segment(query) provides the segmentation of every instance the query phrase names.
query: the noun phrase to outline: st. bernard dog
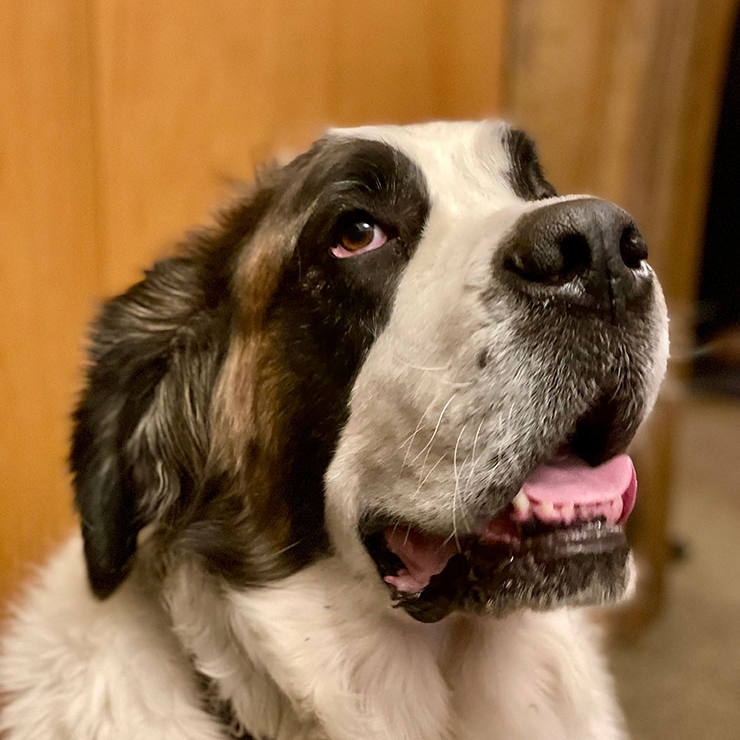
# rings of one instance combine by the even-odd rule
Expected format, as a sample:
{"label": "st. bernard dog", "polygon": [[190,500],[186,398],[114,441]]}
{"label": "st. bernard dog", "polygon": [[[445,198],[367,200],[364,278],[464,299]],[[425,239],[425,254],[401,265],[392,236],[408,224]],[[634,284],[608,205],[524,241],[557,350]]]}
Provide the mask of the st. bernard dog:
{"label": "st. bernard dog", "polygon": [[530,139],[502,122],[375,127],[332,131],[288,165],[270,170],[220,218],[218,226],[192,233],[175,256],[156,263],[141,282],[105,304],[93,330],[86,387],[75,413],[71,463],[82,530],[41,572],[6,627],[0,669],[3,729],[8,740],[224,740],[616,740],[626,732],[585,606],[620,599],[630,578],[631,560],[622,527],[635,502],[636,476],[626,449],[656,398],[668,354],[665,304],[636,224],[622,208],[590,196],[558,196],[543,175]]}

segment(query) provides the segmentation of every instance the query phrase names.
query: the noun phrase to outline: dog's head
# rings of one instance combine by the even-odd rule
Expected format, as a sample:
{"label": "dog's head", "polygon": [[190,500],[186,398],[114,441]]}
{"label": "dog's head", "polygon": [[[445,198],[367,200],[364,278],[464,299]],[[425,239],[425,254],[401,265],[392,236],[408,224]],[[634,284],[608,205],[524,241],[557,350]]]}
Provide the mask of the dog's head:
{"label": "dog's head", "polygon": [[334,551],[352,573],[421,620],[437,620],[455,608],[500,612],[516,607],[595,602],[622,594],[629,556],[622,528],[635,499],[634,471],[625,450],[655,399],[667,356],[666,314],[660,288],[647,264],[644,241],[629,215],[609,202],[587,197],[557,197],[541,171],[529,139],[501,123],[459,123],[333,131],[288,165],[264,175],[256,188],[223,216],[218,228],[193,234],[178,256],[157,264],[142,282],[106,305],[94,329],[88,386],[76,413],[72,463],[92,588],[104,597],[127,575],[143,527],[165,557],[190,557],[235,586],[246,587],[281,578]]}

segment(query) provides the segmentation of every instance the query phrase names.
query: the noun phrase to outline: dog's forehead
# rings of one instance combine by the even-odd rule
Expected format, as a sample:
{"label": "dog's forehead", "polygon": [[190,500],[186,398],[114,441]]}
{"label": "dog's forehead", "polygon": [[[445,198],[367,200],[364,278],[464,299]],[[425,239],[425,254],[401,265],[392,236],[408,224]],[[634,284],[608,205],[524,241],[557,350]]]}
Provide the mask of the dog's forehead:
{"label": "dog's forehead", "polygon": [[493,198],[505,201],[516,198],[511,179],[513,164],[509,143],[511,130],[508,124],[502,121],[435,122],[398,126],[393,125],[369,126],[331,130],[329,134],[334,136],[379,141],[400,151],[416,164],[424,177],[433,203],[455,210],[480,206],[489,210]]}

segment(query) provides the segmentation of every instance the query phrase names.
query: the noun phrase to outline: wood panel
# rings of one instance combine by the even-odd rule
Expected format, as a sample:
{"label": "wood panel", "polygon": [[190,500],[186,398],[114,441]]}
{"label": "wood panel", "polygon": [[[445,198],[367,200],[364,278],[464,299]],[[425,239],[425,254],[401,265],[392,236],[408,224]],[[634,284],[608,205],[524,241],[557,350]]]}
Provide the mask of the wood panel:
{"label": "wood panel", "polygon": [[505,0],[478,0],[458,5],[415,0],[399,3],[394,0],[316,0],[309,2],[242,0],[152,0],[146,3],[123,0],[112,3],[96,2],[96,48],[101,67],[96,96],[100,103],[101,157],[106,253],[103,269],[106,290],[119,290],[138,275],[139,270],[191,223],[201,220],[232,178],[250,178],[254,167],[278,147],[303,147],[328,124],[346,125],[385,121],[400,123],[439,117],[476,117],[494,112],[499,102]]}
{"label": "wood panel", "polygon": [[23,562],[37,559],[71,526],[72,518],[65,461],[68,429],[67,416],[72,400],[80,358],[78,349],[96,285],[95,209],[92,184],[93,154],[86,13],[84,5],[31,0],[23,3],[3,2],[0,26],[0,276],[3,310],[0,322],[0,521],[0,604],[20,575]]}

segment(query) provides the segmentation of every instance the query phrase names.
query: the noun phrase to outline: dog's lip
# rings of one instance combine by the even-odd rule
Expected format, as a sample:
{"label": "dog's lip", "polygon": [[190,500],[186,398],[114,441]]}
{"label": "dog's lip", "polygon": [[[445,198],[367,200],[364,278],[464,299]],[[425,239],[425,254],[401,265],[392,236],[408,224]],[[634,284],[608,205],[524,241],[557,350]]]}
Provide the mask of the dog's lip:
{"label": "dog's lip", "polygon": [[403,610],[420,622],[437,622],[456,609],[481,614],[502,616],[513,610],[524,608],[539,610],[568,605],[591,605],[615,600],[624,595],[629,557],[629,547],[622,527],[597,521],[577,525],[528,537],[516,554],[508,547],[471,542],[469,550],[452,556],[442,572],[431,577],[429,584],[417,592],[403,592],[390,585],[394,606]]}
{"label": "dog's lip", "polygon": [[625,455],[618,455],[599,466],[592,467],[570,455],[561,454],[535,470],[526,480],[512,502],[494,517],[482,521],[469,533],[445,536],[426,532],[412,525],[385,526],[382,530],[383,545],[394,559],[385,559],[382,567],[376,558],[383,580],[398,594],[421,593],[433,577],[443,573],[454,555],[475,549],[494,557],[516,558],[524,554],[542,559],[565,557],[574,552],[582,553],[587,544],[572,533],[583,529],[584,525],[592,525],[588,536],[595,539],[589,546],[604,550],[619,535],[623,541],[622,526],[635,505],[636,479],[631,459]]}

